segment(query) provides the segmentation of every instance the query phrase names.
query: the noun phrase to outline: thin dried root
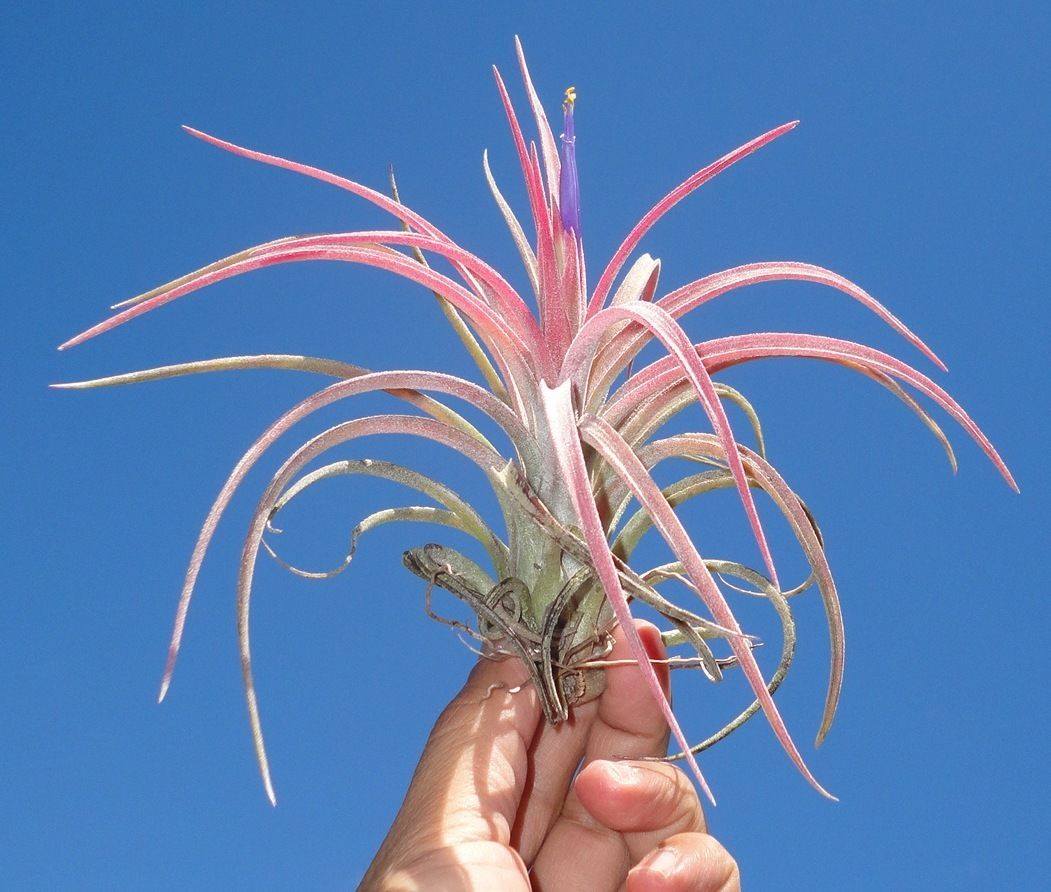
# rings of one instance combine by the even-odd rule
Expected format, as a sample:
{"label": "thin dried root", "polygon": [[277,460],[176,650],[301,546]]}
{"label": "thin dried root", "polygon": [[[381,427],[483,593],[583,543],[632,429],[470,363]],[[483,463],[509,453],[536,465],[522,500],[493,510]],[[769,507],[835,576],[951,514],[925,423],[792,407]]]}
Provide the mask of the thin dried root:
{"label": "thin dried root", "polygon": [[475,647],[464,637],[463,633],[458,630],[454,629],[456,633],[458,641],[468,650],[482,659],[492,660],[494,661],[499,659],[499,657],[494,655],[488,654]]}
{"label": "thin dried root", "polygon": [[[488,640],[477,631],[461,621],[442,616],[432,609],[432,595],[436,581],[433,577],[428,583],[425,590],[424,605],[425,612],[429,618],[452,629],[457,632],[458,636],[468,635],[478,641],[486,644]],[[471,646],[460,637],[461,641],[473,652],[483,657],[490,658],[479,650]]]}
{"label": "thin dried root", "polygon": [[[670,657],[661,659],[655,658],[649,658],[650,665],[665,665],[672,669],[699,669],[704,667],[704,662],[701,658],[693,657]],[[632,658],[613,660],[593,660],[575,664],[572,669],[603,669],[633,666],[637,666],[639,661]],[[738,665],[737,657],[728,657],[726,658],[716,658],[715,662],[722,668],[728,668]]]}

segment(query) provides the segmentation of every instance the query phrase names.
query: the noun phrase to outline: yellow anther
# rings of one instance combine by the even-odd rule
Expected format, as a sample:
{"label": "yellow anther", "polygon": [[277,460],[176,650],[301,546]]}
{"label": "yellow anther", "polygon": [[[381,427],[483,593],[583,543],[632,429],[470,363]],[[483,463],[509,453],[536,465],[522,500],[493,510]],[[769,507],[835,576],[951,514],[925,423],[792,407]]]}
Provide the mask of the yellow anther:
{"label": "yellow anther", "polygon": [[576,90],[575,86],[571,86],[566,89],[564,96],[564,104],[571,108],[575,104],[576,98]]}

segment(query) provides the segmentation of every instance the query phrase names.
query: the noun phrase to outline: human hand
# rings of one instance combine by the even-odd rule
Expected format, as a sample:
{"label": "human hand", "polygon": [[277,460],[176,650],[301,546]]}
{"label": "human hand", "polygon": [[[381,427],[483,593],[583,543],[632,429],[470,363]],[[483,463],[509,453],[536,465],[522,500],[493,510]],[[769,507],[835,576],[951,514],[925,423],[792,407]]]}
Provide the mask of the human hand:
{"label": "human hand", "polygon": [[[732,892],[740,889],[738,868],[728,852],[706,832],[705,816],[693,785],[674,765],[636,760],[666,752],[668,729],[636,665],[607,669],[606,691],[599,698],[574,709],[569,720],[556,728],[543,721],[537,697],[519,660],[479,661],[463,689],[446,708],[433,729],[399,814],[360,887],[368,892],[491,890],[558,892],[585,890]],[[655,626],[639,621],[639,632],[652,658],[666,656]],[[611,660],[630,658],[623,635],[618,629]],[[658,675],[667,690],[667,668],[657,664]]]}

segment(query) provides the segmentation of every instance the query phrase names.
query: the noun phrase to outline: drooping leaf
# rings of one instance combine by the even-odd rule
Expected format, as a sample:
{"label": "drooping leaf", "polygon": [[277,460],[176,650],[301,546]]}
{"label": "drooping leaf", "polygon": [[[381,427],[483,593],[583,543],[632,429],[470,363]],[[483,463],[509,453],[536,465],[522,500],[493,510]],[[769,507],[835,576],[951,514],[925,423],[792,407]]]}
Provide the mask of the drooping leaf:
{"label": "drooping leaf", "polygon": [[[655,526],[684,567],[717,622],[730,629],[741,631],[737,621],[681,522],[640,459],[613,428],[596,416],[588,416],[580,421],[580,432],[585,441],[602,454],[649,513]],[[728,638],[730,644],[780,743],[801,773],[816,790],[828,798],[835,798],[823,788],[807,767],[773,701],[751,649],[739,638]]]}
{"label": "drooping leaf", "polygon": [[[325,375],[343,379],[355,378],[372,373],[366,368],[331,359],[284,354],[261,354],[255,355],[226,357],[175,364],[83,381],[51,384],[54,389],[88,389],[141,383],[196,374],[224,371],[238,371],[256,369],[284,369]],[[484,445],[495,449],[486,437],[461,415],[439,401],[413,390],[401,388],[391,388],[384,392],[410,403],[438,420],[443,421],[467,433]]]}
{"label": "drooping leaf", "polygon": [[283,464],[269,484],[254,513],[242,551],[237,591],[238,637],[246,699],[253,740],[260,772],[267,795],[273,805],[277,803],[263,737],[256,690],[253,677],[250,641],[250,602],[255,566],[268,520],[281,493],[307,463],[335,446],[361,437],[385,434],[405,434],[422,437],[446,445],[469,458],[485,470],[502,465],[499,455],[486,450],[469,437],[434,420],[411,416],[386,415],[361,418],[339,424],[314,437],[302,446]]}
{"label": "drooping leaf", "polygon": [[[730,366],[762,358],[785,357],[813,358],[840,364],[852,369],[861,366],[907,383],[935,401],[959,423],[983,450],[1012,489],[1018,492],[1018,486],[1006,465],[988,438],[958,403],[929,378],[896,358],[870,347],[836,338],[794,333],[761,333],[716,339],[695,345],[696,354],[712,375]],[[614,425],[649,396],[682,378],[682,371],[673,363],[662,359],[637,373],[613,396],[604,417]]]}
{"label": "drooping leaf", "polygon": [[701,404],[726,450],[726,459],[737,484],[738,493],[764,562],[769,577],[775,586],[779,584],[775,566],[739,457],[733,432],[707,369],[697,356],[684,331],[666,311],[652,304],[635,302],[629,305],[606,308],[588,320],[577,336],[563,364],[563,378],[581,378],[580,370],[591,357],[601,335],[610,324],[626,320],[635,321],[647,327],[669,352],[668,360],[693,384]]}
{"label": "drooping leaf", "polygon": [[[871,311],[922,352],[943,371],[947,370],[945,364],[917,335],[873,297],[854,283],[834,272],[812,264],[785,261],[748,264],[711,275],[674,290],[656,303],[677,318],[720,296],[747,286],[768,282],[799,280],[824,285],[844,293]],[[595,387],[604,393],[613,379],[630,359],[636,355],[648,339],[649,333],[633,326],[610,345],[596,359]]]}
{"label": "drooping leaf", "polygon": [[[786,596],[771,585],[769,581],[755,571],[736,563],[706,559],[705,564],[710,571],[720,576],[733,575],[754,585],[760,591],[752,592],[732,585],[736,591],[768,598],[777,611],[782,625],[782,651],[778,665],[767,686],[768,693],[773,696],[787,675],[794,657],[796,646],[796,628]],[[761,710],[761,702],[758,698],[718,731],[690,748],[697,755],[725,738]],[[681,562],[674,562],[651,569],[644,574],[644,578],[657,583],[661,578],[684,571]],[[673,761],[685,758],[684,751],[658,758],[659,761]]]}
{"label": "drooping leaf", "polygon": [[[632,656],[638,661],[640,670],[675,739],[684,750],[689,751],[689,745],[649,660],[648,654],[641,640],[619,581],[616,568],[588,482],[586,469],[570,395],[571,382],[567,381],[552,389],[542,383],[540,391],[542,402],[548,421],[557,462],[564,478],[603,589],[625,635]],[[687,752],[687,760],[702,789],[714,804],[714,797],[692,753]]]}
{"label": "drooping leaf", "polygon": [[273,529],[273,521],[277,514],[306,490],[322,481],[338,476],[363,475],[387,480],[423,493],[445,508],[458,519],[460,528],[478,540],[487,550],[499,578],[511,575],[508,547],[497,537],[474,508],[454,491],[444,484],[413,469],[386,461],[370,459],[356,459],[336,462],[314,470],[290,485],[276,501],[268,522],[268,529]]}
{"label": "drooping leaf", "polygon": [[[812,519],[799,498],[770,463],[744,446],[738,446],[741,456],[750,476],[773,500],[789,523],[809,562],[818,584],[826,614],[830,641],[830,664],[825,706],[816,740],[818,745],[822,743],[832,725],[841,694],[845,664],[845,629],[837,589],[825,554],[823,544]],[[724,444],[709,434],[687,433],[656,441],[638,450],[638,461],[647,469],[666,458],[701,454],[719,458],[725,457]]]}
{"label": "drooping leaf", "polygon": [[[161,701],[167,692],[180,646],[190,603],[200,568],[219,522],[238,488],[251,469],[272,444],[299,421],[316,411],[338,400],[373,391],[401,387],[431,389],[458,395],[525,437],[529,437],[508,407],[476,385],[455,377],[431,372],[379,372],[336,383],[301,402],[268,428],[244,455],[233,469],[208,513],[193,550],[180,597],[159,696]],[[415,423],[425,419],[414,418],[412,424],[405,422],[405,433],[413,433]],[[472,439],[474,455],[485,448]],[[442,425],[443,429],[465,435],[446,425]],[[499,455],[486,449],[485,454]]]}

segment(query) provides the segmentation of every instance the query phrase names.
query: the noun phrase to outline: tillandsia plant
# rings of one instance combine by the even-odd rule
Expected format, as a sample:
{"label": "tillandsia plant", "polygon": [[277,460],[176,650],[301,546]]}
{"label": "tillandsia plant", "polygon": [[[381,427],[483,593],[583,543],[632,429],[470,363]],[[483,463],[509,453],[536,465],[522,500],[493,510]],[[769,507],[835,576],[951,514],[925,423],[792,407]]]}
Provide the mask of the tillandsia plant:
{"label": "tillandsia plant", "polygon": [[[757,413],[743,395],[712,377],[734,365],[771,357],[807,357],[843,365],[887,388],[934,432],[956,469],[952,448],[940,427],[902,384],[935,401],[968,432],[1015,490],[1011,474],[985,435],[958,404],[929,377],[886,353],[842,339],[799,333],[756,333],[691,343],[677,319],[717,297],[767,281],[802,280],[829,286],[863,305],[945,371],[945,365],[907,326],[864,290],[836,273],[805,262],[758,262],[711,274],[658,297],[659,261],[644,253],[621,275],[646,233],[673,206],[721,172],[794,129],[795,120],[774,128],[697,171],[656,203],[629,232],[590,290],[587,283],[574,129],[575,90],[565,92],[561,136],[555,139],[516,40],[518,60],[539,142],[527,142],[499,71],[493,72],[526,185],[533,242],[495,184],[486,155],[482,160],[488,185],[524,263],[534,304],[523,298],[501,274],[400,201],[392,173],[390,196],[323,170],[247,149],[187,127],[188,133],[227,151],[343,188],[391,214],[401,227],[283,238],[242,251],[115,306],[119,312],[60,346],[70,348],[210,284],[265,267],[300,261],[342,261],[384,269],[429,289],[478,368],[484,385],[430,370],[372,371],[334,359],[278,354],[235,356],[160,367],[57,387],[104,387],[213,371],[276,368],[314,373],[338,379],[286,412],[257,439],[231,472],[198,534],[179,601],[159,699],[168,691],[199,569],[220,519],[247,473],[283,434],[321,408],[363,393],[382,391],[419,410],[419,414],[382,414],[345,420],[307,441],[284,462],[262,494],[244,541],[237,592],[239,644],[252,734],[266,793],[275,801],[262,734],[250,653],[249,608],[258,551],[271,552],[277,514],[308,487],[338,475],[366,475],[394,482],[426,496],[431,505],[392,508],[369,515],[354,528],[350,552],[335,570],[318,573],[292,569],[308,577],[331,576],[349,564],[360,535],[383,524],[406,521],[445,525],[477,539],[492,565],[488,569],[451,548],[431,543],[405,552],[405,566],[427,582],[427,613],[434,585],[452,594],[474,611],[476,625],[447,620],[487,658],[518,658],[525,664],[548,722],[563,722],[572,708],[602,692],[614,625],[619,624],[681,751],[704,791],[709,792],[694,755],[762,711],[791,760],[817,791],[829,796],[808,769],[772,699],[792,663],[796,637],[791,598],[814,585],[822,598],[830,636],[830,673],[817,743],[828,734],[839,700],[844,668],[844,632],[839,600],[818,527],[806,506],[768,460]],[[646,603],[668,622],[664,643],[689,649],[667,661],[673,667],[698,669],[714,682],[734,668],[744,674],[755,698],[733,721],[701,743],[691,747],[672,712],[632,620],[631,601]],[[502,512],[503,538],[456,492],[424,473],[377,459],[342,460],[308,471],[308,465],[342,443],[379,434],[406,434],[443,444],[470,458],[488,478]],[[703,556],[674,509],[702,493],[735,488],[761,554],[763,571]],[[766,680],[752,652],[758,640],[742,631],[717,580],[733,591],[767,599],[784,628],[780,664]],[[810,576],[795,588],[781,586],[752,492],[761,489],[784,515],[810,565]],[[676,561],[642,571],[631,565],[632,551],[651,526],[665,539]],[[480,430],[454,409],[424,392],[453,397],[483,414],[506,434],[513,454],[503,455]],[[659,437],[663,425],[694,402],[703,409],[713,431]],[[654,465],[677,456],[708,466],[662,489],[650,474]],[[723,403],[739,406],[753,427],[755,448],[744,446],[732,431]],[[654,340],[668,355],[636,371],[633,360]],[[672,579],[692,593],[686,607],[659,590]],[[427,256],[449,262],[452,276],[431,268]]]}

